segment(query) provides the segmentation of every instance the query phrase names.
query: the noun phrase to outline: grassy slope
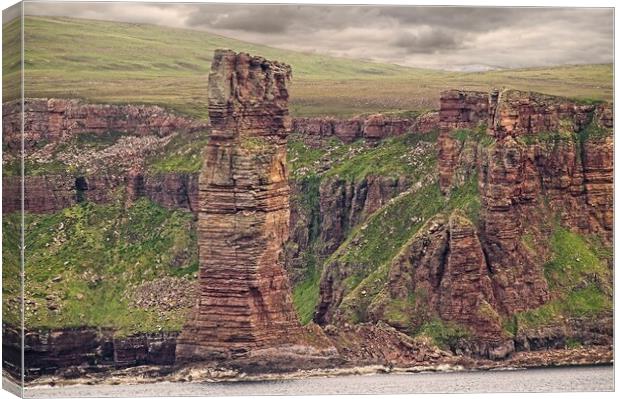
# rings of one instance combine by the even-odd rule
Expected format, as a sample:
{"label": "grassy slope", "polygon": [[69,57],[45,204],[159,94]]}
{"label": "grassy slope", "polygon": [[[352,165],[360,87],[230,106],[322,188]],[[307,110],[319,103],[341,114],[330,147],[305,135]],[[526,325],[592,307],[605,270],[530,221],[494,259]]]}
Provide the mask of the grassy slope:
{"label": "grassy slope", "polygon": [[[325,261],[326,266],[337,259],[344,262],[366,265],[372,268],[390,258],[399,244],[412,228],[417,227],[421,222],[411,222],[418,217],[422,220],[431,216],[441,208],[440,194],[437,186],[433,184],[417,193],[405,195],[386,205],[370,216],[363,229],[359,226],[352,230],[345,241],[331,258]],[[379,176],[408,176],[416,182],[433,173],[436,161],[434,146],[414,157],[407,156],[409,151],[414,148],[419,141],[429,142],[435,140],[435,133],[423,136],[412,134],[385,140],[379,146],[366,149],[336,164],[322,175],[310,174],[304,177],[307,181],[311,179],[320,180],[326,178],[337,178],[349,181],[359,181],[370,175]],[[307,323],[312,317],[319,295],[319,281],[323,263],[310,252],[305,254],[311,265],[305,278],[294,289],[293,298],[302,322]],[[323,155],[322,151],[302,146],[301,142],[294,142],[288,145],[292,150],[289,156],[298,161],[292,164],[307,166]],[[318,204],[318,199],[305,198],[303,203]],[[364,243],[358,246],[351,243],[355,239]],[[362,279],[361,274],[351,278],[350,283],[357,278]],[[356,148],[360,143],[352,143],[351,147]],[[340,156],[338,149],[332,151]]]}
{"label": "grassy slope", "polygon": [[[419,110],[436,108],[440,90],[454,87],[485,90],[494,87],[518,88],[583,98],[612,99],[612,65],[569,66],[556,68],[515,70],[465,74],[412,68],[288,51],[243,42],[204,32],[176,29],[140,24],[130,24],[62,18],[27,17],[25,23],[26,40],[25,75],[26,95],[32,97],[80,97],[97,102],[157,103],[196,116],[206,116],[206,85],[213,49],[224,47],[241,50],[286,62],[293,66],[294,76],[291,91],[291,111],[297,115],[322,114],[345,115],[376,111]],[[14,81],[19,67],[11,57],[4,60],[6,82]],[[3,100],[10,99],[18,85],[9,85]],[[14,23],[4,27],[6,41],[10,39]]]}
{"label": "grassy slope", "polygon": [[[182,326],[186,310],[159,313],[158,309],[133,307],[129,299],[134,288],[144,282],[167,276],[192,276],[198,268],[195,230],[190,212],[170,211],[143,198],[125,210],[122,202],[103,205],[80,204],[49,215],[26,214],[26,326],[31,327],[50,328],[80,326],[113,327],[124,333],[165,330],[177,330]],[[19,268],[15,258],[18,254],[16,245],[5,246],[14,243],[18,213],[3,216],[3,234],[5,267],[3,272],[13,273]],[[5,284],[2,289],[5,322],[18,322],[18,307],[10,300],[18,294],[19,285]],[[58,309],[49,309],[50,304],[54,305]]]}
{"label": "grassy slope", "polygon": [[515,334],[520,330],[536,329],[541,327],[560,324],[565,320],[574,317],[592,317],[605,312],[611,312],[613,308],[613,285],[612,271],[608,266],[613,258],[613,251],[601,244],[596,237],[583,236],[556,225],[548,245],[551,251],[551,258],[544,266],[545,277],[548,283],[552,299],[544,305],[538,308],[516,314],[512,319],[505,321],[505,329],[510,333]]}

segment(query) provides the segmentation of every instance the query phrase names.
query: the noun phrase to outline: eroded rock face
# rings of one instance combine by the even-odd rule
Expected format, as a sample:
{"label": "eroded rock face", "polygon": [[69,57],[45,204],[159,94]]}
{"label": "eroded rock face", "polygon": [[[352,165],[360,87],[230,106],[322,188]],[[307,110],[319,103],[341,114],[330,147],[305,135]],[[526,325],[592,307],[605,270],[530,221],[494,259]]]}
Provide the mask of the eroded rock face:
{"label": "eroded rock face", "polygon": [[288,113],[288,94],[286,84],[291,75],[290,66],[228,50],[216,50],[209,79],[209,112],[212,130],[205,152],[206,157],[199,181],[198,241],[200,260],[199,284],[200,298],[194,314],[184,328],[177,345],[177,358],[186,360],[228,358],[255,350],[297,343],[301,340],[300,326],[290,298],[290,286],[283,264],[283,247],[289,235],[289,191],[286,160],[286,138],[291,127]]}
{"label": "eroded rock face", "polygon": [[375,114],[364,117],[359,116],[348,119],[338,119],[331,117],[312,117],[308,118],[300,117],[293,119],[293,130],[303,135],[305,141],[311,145],[316,145],[327,139],[334,137],[340,139],[347,144],[361,138],[371,141],[376,141],[391,137],[398,136],[409,132],[413,132],[422,134],[431,132],[439,127],[438,112],[429,112],[415,117],[404,117],[380,114]]}
{"label": "eroded rock face", "polygon": [[456,139],[453,134],[458,129],[478,129],[482,125],[487,123],[489,116],[489,94],[481,92],[468,92],[456,90],[449,90],[441,93],[440,101],[439,122],[440,135],[438,141],[438,171],[440,187],[444,193],[448,192],[457,174],[464,175],[471,169],[471,157],[463,156],[463,144]]}
{"label": "eroded rock face", "polygon": [[[132,105],[89,104],[75,99],[57,99],[27,98],[24,105],[24,143],[26,149],[52,142],[57,142],[83,133],[100,134],[111,132],[125,132],[139,136],[153,135],[166,136],[174,132],[189,132],[202,130],[207,125],[203,122],[195,121],[183,116],[177,115],[158,106]],[[21,113],[13,111],[21,106],[21,101],[3,103],[3,144],[9,148],[19,148],[21,144]]]}
{"label": "eroded rock face", "polygon": [[[25,375],[27,380],[48,374],[55,374],[60,377],[76,378],[88,373],[142,365],[172,365],[175,361],[176,332],[142,333],[120,338],[114,336],[114,331],[106,329],[85,328],[46,330],[26,330],[24,351]],[[3,366],[13,372],[21,362],[22,352],[18,344],[21,340],[20,330],[3,325],[3,350],[6,354],[3,358]]]}
{"label": "eroded rock face", "polygon": [[472,336],[465,345],[452,349],[469,351],[473,354],[489,357],[503,357],[514,349],[510,340],[503,332],[493,289],[493,283],[475,226],[464,215],[457,211],[448,218],[441,214],[428,221],[406,245],[390,266],[388,282],[383,290],[374,300],[369,310],[372,320],[383,320],[402,331],[415,331],[425,323],[438,316],[443,320],[461,325],[470,330]]}
{"label": "eroded rock face", "polygon": [[[510,91],[486,93],[454,91],[443,92],[440,115],[441,131],[438,143],[439,161],[438,169],[442,191],[449,195],[453,187],[462,184],[466,177],[477,173],[481,202],[479,234],[490,277],[494,301],[486,300],[497,313],[508,315],[537,307],[551,300],[542,265],[548,258],[546,246],[528,247],[524,240],[526,233],[538,240],[548,241],[553,224],[557,223],[580,234],[595,234],[608,244],[612,241],[613,138],[610,133],[613,123],[609,104],[584,105],[565,99],[533,93]],[[523,347],[553,346],[554,336],[565,338],[576,332],[540,332],[541,337],[520,338],[515,341]],[[469,129],[463,135],[477,135],[477,140],[459,138],[459,129]],[[469,248],[469,258],[477,258],[475,249]],[[476,325],[470,320],[461,320],[466,325]],[[546,340],[547,344],[537,344],[535,340]]]}
{"label": "eroded rock face", "polygon": [[370,175],[358,182],[334,178],[326,180],[320,187],[320,215],[321,227],[320,236],[321,242],[325,244],[323,253],[328,254],[336,250],[346,237],[346,233],[355,226],[360,223],[390,200],[410,187],[412,182],[405,177],[398,178]]}
{"label": "eroded rock face", "polygon": [[[83,201],[88,201],[98,203],[107,203],[113,200],[116,195],[125,195],[130,203],[140,197],[145,197],[169,209],[183,209],[196,213],[198,200],[198,175],[187,173],[145,174],[138,169],[129,171],[126,175],[92,175],[80,176],[60,175],[26,176],[24,180],[24,211],[32,213],[53,213]],[[18,212],[21,208],[20,194],[21,190],[21,176],[3,176],[3,203],[2,213]]]}

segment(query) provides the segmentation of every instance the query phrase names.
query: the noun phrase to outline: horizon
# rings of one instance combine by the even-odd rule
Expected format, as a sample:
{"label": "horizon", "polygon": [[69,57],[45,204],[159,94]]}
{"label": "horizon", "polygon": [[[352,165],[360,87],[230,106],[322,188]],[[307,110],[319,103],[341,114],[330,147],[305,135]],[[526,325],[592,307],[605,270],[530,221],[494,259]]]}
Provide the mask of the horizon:
{"label": "horizon", "polygon": [[123,23],[153,25],[166,28],[178,28],[205,32],[249,43],[259,44],[283,50],[410,67],[455,72],[479,72],[508,69],[523,69],[601,64],[613,64],[613,8],[579,8],[541,7],[537,8],[499,7],[352,6],[344,5],[317,6],[309,5],[212,4],[144,3],[100,3],[24,2],[24,14],[28,16],[61,17]]}
{"label": "horizon", "polygon": [[[222,35],[213,31],[179,27],[174,27],[145,22],[126,22],[107,19],[82,18],[62,16],[42,15],[28,15],[25,17],[35,17],[47,19],[59,19],[63,18],[67,19],[96,21],[101,22],[131,25],[141,25],[166,29],[177,29],[189,31],[205,33],[223,38],[236,40],[243,43],[268,47],[279,50],[295,52],[300,54],[326,56],[327,57],[361,61],[380,64],[394,65],[399,67],[447,72],[464,73],[481,73],[495,71],[510,71],[560,68],[581,67],[591,65],[613,65],[614,61],[596,63],[590,62],[586,63],[560,64],[541,66],[515,67],[505,67],[485,65],[486,69],[455,69],[436,67],[420,67],[412,66],[366,58],[353,58],[345,56],[336,56],[325,53],[320,53],[308,51],[291,50],[284,48],[267,45],[257,42],[253,42]],[[12,22],[12,19],[3,23],[4,24]]]}

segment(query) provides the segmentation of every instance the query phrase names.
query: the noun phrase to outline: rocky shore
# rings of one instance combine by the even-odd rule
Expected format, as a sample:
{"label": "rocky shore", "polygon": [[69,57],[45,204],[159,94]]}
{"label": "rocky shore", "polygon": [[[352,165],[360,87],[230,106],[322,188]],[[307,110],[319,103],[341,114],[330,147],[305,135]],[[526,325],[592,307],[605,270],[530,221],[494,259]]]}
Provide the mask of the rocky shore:
{"label": "rocky shore", "polygon": [[[86,373],[72,377],[55,375],[40,377],[28,382],[26,386],[60,386],[105,384],[109,385],[128,384],[145,384],[165,382],[226,382],[286,380],[314,377],[394,373],[444,372],[557,367],[613,364],[613,347],[608,346],[566,349],[557,349],[528,352],[519,352],[502,361],[492,361],[460,356],[454,356],[435,363],[423,363],[406,365],[390,364],[392,363],[361,365],[348,364],[335,368],[320,368],[277,373],[249,373],[237,370],[218,367],[205,363],[200,363],[184,366],[140,366],[97,373]],[[3,377],[13,379],[6,372]]]}

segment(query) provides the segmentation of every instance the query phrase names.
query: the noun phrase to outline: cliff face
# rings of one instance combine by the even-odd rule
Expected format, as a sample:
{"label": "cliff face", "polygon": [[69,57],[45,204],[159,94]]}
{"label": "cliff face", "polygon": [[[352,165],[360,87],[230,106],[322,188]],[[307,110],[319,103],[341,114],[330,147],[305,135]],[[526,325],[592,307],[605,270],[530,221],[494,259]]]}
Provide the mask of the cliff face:
{"label": "cliff face", "polygon": [[[496,92],[490,94],[450,91],[442,94],[440,117],[441,131],[438,143],[440,184],[443,192],[450,195],[453,189],[461,184],[464,176],[477,176],[481,204],[479,228],[480,245],[465,251],[466,257],[478,260],[481,247],[485,257],[493,296],[486,298],[490,309],[497,314],[510,315],[536,308],[558,297],[549,289],[542,265],[550,259],[549,244],[553,231],[563,227],[580,234],[595,235],[609,246],[612,239],[613,139],[610,133],[613,124],[609,104],[583,105],[560,98],[514,91]],[[476,321],[460,320],[476,330]],[[440,310],[443,318],[452,319]]]}
{"label": "cliff face", "polygon": [[[320,297],[314,313],[316,322],[341,324],[362,321],[384,322],[411,334],[424,334],[438,325],[450,338],[449,346],[455,351],[501,359],[516,349],[561,347],[571,340],[587,344],[609,342],[610,261],[605,252],[611,245],[612,185],[612,118],[607,104],[585,105],[555,97],[512,91],[488,93],[449,91],[442,94],[440,134],[437,144],[439,191],[435,197],[431,181],[420,186],[421,190],[412,192],[413,198],[430,197],[416,204],[419,214],[410,211],[411,204],[394,206],[397,212],[391,216],[390,207],[379,209],[380,219],[392,227],[381,235],[386,238],[394,231],[412,232],[407,242],[377,242],[371,223],[350,236],[327,261],[320,280]],[[410,222],[426,221],[422,227],[401,226],[397,218],[413,215]],[[376,259],[378,254],[389,252],[391,247],[399,249],[386,262]],[[579,307],[582,301],[601,301],[586,310]],[[347,195],[336,195],[332,203]],[[339,236],[337,228],[329,236]],[[337,207],[346,209],[341,200]]]}
{"label": "cliff face", "polygon": [[399,178],[380,176],[368,176],[359,182],[349,181],[336,178],[327,180],[320,186],[320,218],[321,224],[320,239],[324,246],[324,254],[332,253],[344,240],[348,231],[360,223],[391,199],[410,187],[411,181],[404,177]]}
{"label": "cliff face", "polygon": [[194,316],[189,320],[178,341],[177,357],[183,359],[227,357],[257,349],[279,346],[299,342],[301,329],[291,302],[289,281],[283,266],[283,246],[289,235],[289,191],[286,160],[286,137],[290,129],[286,83],[291,73],[290,66],[226,50],[218,50],[215,54],[209,79],[209,111],[212,130],[205,153],[206,157],[199,181],[199,218],[198,222],[200,265],[199,279],[201,295]]}
{"label": "cliff face", "polygon": [[[26,331],[25,337],[24,358],[26,366],[25,377],[28,380],[44,375],[51,374],[67,378],[76,378],[86,374],[90,371],[102,371],[148,364],[153,365],[174,365],[177,332],[169,333],[137,334],[121,338],[114,337],[114,331],[104,329],[82,328],[80,329],[67,329],[48,331]],[[3,357],[3,366],[13,372],[21,362],[20,331],[3,325],[3,350],[8,352]]]}
{"label": "cliff face", "polygon": [[404,134],[408,132],[427,133],[437,128],[439,120],[437,112],[431,112],[415,117],[404,117],[376,114],[365,117],[356,117],[348,119],[338,119],[329,117],[293,118],[293,130],[303,135],[306,142],[312,145],[318,144],[322,141],[334,137],[339,139],[346,143],[352,142],[358,139],[363,138],[371,141],[375,141]]}
{"label": "cliff face", "polygon": [[388,280],[386,286],[373,302],[370,309],[371,318],[376,321],[385,320],[390,324],[404,331],[414,332],[437,316],[446,321],[456,323],[469,329],[471,336],[468,343],[468,349],[479,355],[502,358],[515,348],[502,329],[501,319],[496,310],[497,303],[489,270],[475,226],[463,215],[457,211],[448,217],[441,215],[432,218],[404,247],[390,265]]}
{"label": "cliff face", "polygon": [[444,194],[450,188],[454,180],[459,180],[462,184],[475,162],[475,151],[470,148],[463,148],[467,145],[453,137],[453,132],[462,129],[478,129],[481,124],[485,124],[489,116],[489,109],[488,94],[480,92],[466,92],[454,90],[442,92],[440,99],[439,126],[440,132],[438,143],[438,173],[440,186]]}
{"label": "cliff face", "polygon": [[[139,136],[153,135],[166,136],[172,133],[181,131],[188,132],[201,130],[205,129],[205,123],[194,121],[188,118],[174,114],[158,106],[90,104],[74,99],[40,99],[30,98],[25,100],[24,109],[24,141],[26,149],[67,139],[83,133],[103,134],[109,132],[125,132]],[[3,145],[9,148],[21,146],[21,124],[20,113],[13,111],[21,106],[21,102],[8,102],[3,105]]]}
{"label": "cliff face", "polygon": [[[185,173],[151,174],[144,174],[140,172],[131,172],[126,175],[114,175],[108,174],[79,176],[61,175],[26,176],[24,180],[24,208],[26,212],[37,213],[49,213],[58,211],[84,201],[88,201],[96,203],[107,203],[116,198],[124,196],[131,201],[141,197],[146,197],[163,206],[170,209],[184,209],[195,213],[197,209],[198,195],[198,175]],[[20,194],[21,190],[21,176],[4,176],[3,181],[3,213],[18,212],[21,208]]]}

